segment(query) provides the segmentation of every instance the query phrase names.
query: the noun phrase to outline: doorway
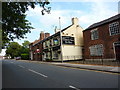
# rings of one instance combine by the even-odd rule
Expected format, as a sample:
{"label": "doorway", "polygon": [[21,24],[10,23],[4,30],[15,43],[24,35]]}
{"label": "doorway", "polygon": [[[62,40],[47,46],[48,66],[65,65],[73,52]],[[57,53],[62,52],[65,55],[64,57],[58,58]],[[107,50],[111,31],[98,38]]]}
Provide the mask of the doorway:
{"label": "doorway", "polygon": [[114,43],[115,51],[116,60],[119,60],[120,62],[120,42],[116,42]]}

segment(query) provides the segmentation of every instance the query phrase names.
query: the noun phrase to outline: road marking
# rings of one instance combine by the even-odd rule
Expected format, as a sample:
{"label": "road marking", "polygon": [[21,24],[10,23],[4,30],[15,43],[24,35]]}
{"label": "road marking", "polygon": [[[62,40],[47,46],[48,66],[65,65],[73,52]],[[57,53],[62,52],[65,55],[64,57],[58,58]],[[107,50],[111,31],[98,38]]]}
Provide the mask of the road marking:
{"label": "road marking", "polygon": [[26,67],[19,65],[18,64],[19,67],[24,68]]}
{"label": "road marking", "polygon": [[81,90],[75,87],[70,85],[69,87],[74,89],[77,90]]}
{"label": "road marking", "polygon": [[35,71],[30,69],[27,69],[30,71],[37,74],[47,78],[48,76],[45,75]]}

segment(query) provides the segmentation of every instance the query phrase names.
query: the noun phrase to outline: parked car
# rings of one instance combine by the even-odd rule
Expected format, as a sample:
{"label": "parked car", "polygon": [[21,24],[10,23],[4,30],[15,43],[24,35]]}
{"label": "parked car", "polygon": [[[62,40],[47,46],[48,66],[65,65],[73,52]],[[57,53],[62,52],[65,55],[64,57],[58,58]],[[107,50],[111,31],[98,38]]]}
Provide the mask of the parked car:
{"label": "parked car", "polygon": [[16,60],[20,60],[22,58],[20,57],[16,57]]}

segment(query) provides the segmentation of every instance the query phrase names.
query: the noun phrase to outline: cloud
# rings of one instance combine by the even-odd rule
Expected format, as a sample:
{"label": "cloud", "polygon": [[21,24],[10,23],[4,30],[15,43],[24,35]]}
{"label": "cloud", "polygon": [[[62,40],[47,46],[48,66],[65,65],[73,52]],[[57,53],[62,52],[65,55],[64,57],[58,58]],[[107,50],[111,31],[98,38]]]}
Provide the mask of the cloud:
{"label": "cloud", "polygon": [[[101,2],[93,2],[91,6],[91,11],[87,14],[81,15],[79,19],[81,24],[85,26],[85,28],[86,28],[92,24],[95,23],[99,22],[113,16],[117,14],[117,10],[115,11],[116,10],[111,10],[111,6],[109,6],[109,4]],[[87,26],[84,25],[85,23],[86,25]]]}
{"label": "cloud", "polygon": [[[61,20],[60,18],[62,28],[64,28],[71,24],[71,19],[72,17],[76,17],[84,12],[80,11],[81,10],[73,10],[75,11],[71,10],[53,10],[52,9],[51,14],[41,15],[41,8],[37,6],[34,10],[32,9],[28,10],[30,11],[26,13],[29,15],[27,17],[31,18],[31,17],[35,20],[37,20],[35,22],[31,22],[32,24],[32,25],[36,26],[34,25],[38,25],[37,29],[39,26],[39,28],[44,29],[47,31],[50,31],[51,33],[55,33],[53,32],[54,30],[53,29],[56,27],[54,26],[58,26],[59,29],[59,17],[61,17]],[[53,31],[51,31],[51,28],[53,30]]]}
{"label": "cloud", "polygon": [[[81,1],[88,2],[92,2],[88,4],[90,6],[85,5],[86,7],[79,7],[75,7],[78,9],[69,9],[70,6],[68,6],[68,9],[64,9],[63,7],[62,10],[59,4],[59,6],[55,6],[54,5],[55,9],[54,8],[51,10],[51,14],[46,14],[42,16],[41,13],[42,8],[41,8],[38,6],[35,7],[35,9],[31,9],[29,6],[29,11],[26,12],[27,16],[27,19],[32,23],[33,27],[35,27],[36,28],[32,30],[30,34],[27,34],[27,40],[32,41],[33,41],[39,38],[39,35],[41,31],[49,32],[49,33],[53,34],[54,32],[55,25],[56,27],[57,25],[59,29],[59,17],[61,17],[61,25],[62,29],[70,25],[71,25],[71,18],[76,17],[80,18],[79,19],[79,22],[80,26],[84,29],[91,25],[91,24],[96,23],[103,20],[108,18],[117,14],[117,4],[118,0],[112,0],[108,1],[110,2],[104,2],[108,0],[83,0]],[[86,10],[86,8],[87,6],[87,8],[89,7],[89,9]],[[111,5],[110,1],[113,3]],[[114,1],[114,3],[112,2]],[[85,4],[84,2],[83,4]]]}
{"label": "cloud", "polygon": [[[64,10],[65,9],[59,10],[60,9],[53,10],[52,9],[51,14],[47,14],[42,16],[41,13],[41,9],[38,5],[35,9],[30,9],[28,13],[27,11],[28,17],[34,17],[34,20],[36,17],[36,22],[33,23],[34,26],[37,25],[42,29],[42,28],[49,32],[50,31],[50,33],[53,33],[54,26],[58,26],[59,28],[59,17],[61,17],[61,24],[62,28],[64,28],[71,24],[71,18],[74,17],[78,17],[80,21],[80,25],[83,25],[83,28],[87,28],[88,26],[92,24],[108,18],[118,13],[116,12],[118,11],[111,10],[111,7],[113,7],[108,5],[110,4],[105,3],[104,0],[92,0],[93,2],[91,4],[90,11],[89,12],[80,10],[68,10],[70,9]],[[86,2],[90,0],[85,0]],[[53,31],[51,31],[52,28]],[[39,26],[38,24],[39,22]]]}
{"label": "cloud", "polygon": [[41,22],[41,24],[48,26],[48,27],[52,25],[55,25],[60,26],[58,25],[59,23],[59,17],[61,17],[60,21],[61,19],[61,22],[62,25],[67,25],[71,18],[76,16],[77,14],[77,16],[81,14],[81,11],[73,10],[75,11],[67,10],[54,10],[50,12],[52,13],[44,16],[41,16],[43,17],[39,19]]}
{"label": "cloud", "polygon": [[120,0],[50,0],[50,2],[118,2]]}
{"label": "cloud", "polygon": [[[118,2],[120,0],[81,0],[79,1],[88,2]],[[74,1],[78,1],[80,0],[76,0]]]}
{"label": "cloud", "polygon": [[13,41],[18,42],[19,42],[20,45],[22,45],[22,43],[26,40],[30,41],[28,42],[33,42],[35,40],[39,39],[40,35],[39,37],[41,31],[43,31],[43,29],[41,28],[34,28],[36,29],[32,29],[31,32],[32,33],[27,33],[26,36],[28,38],[20,39],[22,40],[16,39]]}
{"label": "cloud", "polygon": [[[115,2],[119,0],[48,0],[51,2],[93,2],[97,1],[102,2]],[[11,2],[28,2],[28,0],[12,0]],[[29,0],[31,2],[36,2],[36,1],[40,2],[42,0]],[[3,2],[8,2],[8,0],[0,0]],[[43,1],[44,1],[45,0],[43,0]]]}

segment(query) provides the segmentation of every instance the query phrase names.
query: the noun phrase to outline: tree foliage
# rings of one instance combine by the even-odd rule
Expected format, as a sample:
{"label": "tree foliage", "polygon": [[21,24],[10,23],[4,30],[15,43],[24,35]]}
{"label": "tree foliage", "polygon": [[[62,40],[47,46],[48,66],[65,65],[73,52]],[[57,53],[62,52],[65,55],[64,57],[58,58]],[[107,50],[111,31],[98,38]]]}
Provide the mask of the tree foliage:
{"label": "tree foliage", "polygon": [[30,42],[26,40],[25,40],[23,44],[22,42],[22,46],[25,48],[29,48],[29,46]]}
{"label": "tree foliage", "polygon": [[34,28],[32,27],[30,22],[27,19],[26,21],[26,16],[25,12],[27,11],[29,6],[34,9],[36,7],[34,6],[38,4],[44,9],[41,12],[42,15],[46,14],[44,13],[45,11],[49,13],[50,11],[50,7],[46,8],[46,5],[50,4],[49,3],[49,1],[47,0],[40,0],[40,2],[29,2],[29,0],[26,2],[2,2],[2,32],[3,38],[2,36],[3,43],[5,43],[11,40],[13,40],[17,38],[18,39],[25,38],[26,33],[30,33],[30,30]]}
{"label": "tree foliage", "polygon": [[7,48],[6,52],[6,56],[11,56],[11,58],[17,57],[21,57],[21,59],[29,59],[29,47],[28,47],[30,43],[29,41],[24,41],[24,43],[22,43],[22,46],[20,45],[16,42],[10,42],[10,43]]}
{"label": "tree foliage", "polygon": [[21,51],[21,45],[20,45],[16,42],[11,42],[8,46],[6,52],[6,53],[7,56],[11,56],[11,58],[17,57],[21,54],[20,49]]}
{"label": "tree foliage", "polygon": [[29,46],[30,42],[28,41],[24,41],[24,43],[22,43],[22,47],[20,53],[21,51],[21,59],[28,60],[29,58]]}

